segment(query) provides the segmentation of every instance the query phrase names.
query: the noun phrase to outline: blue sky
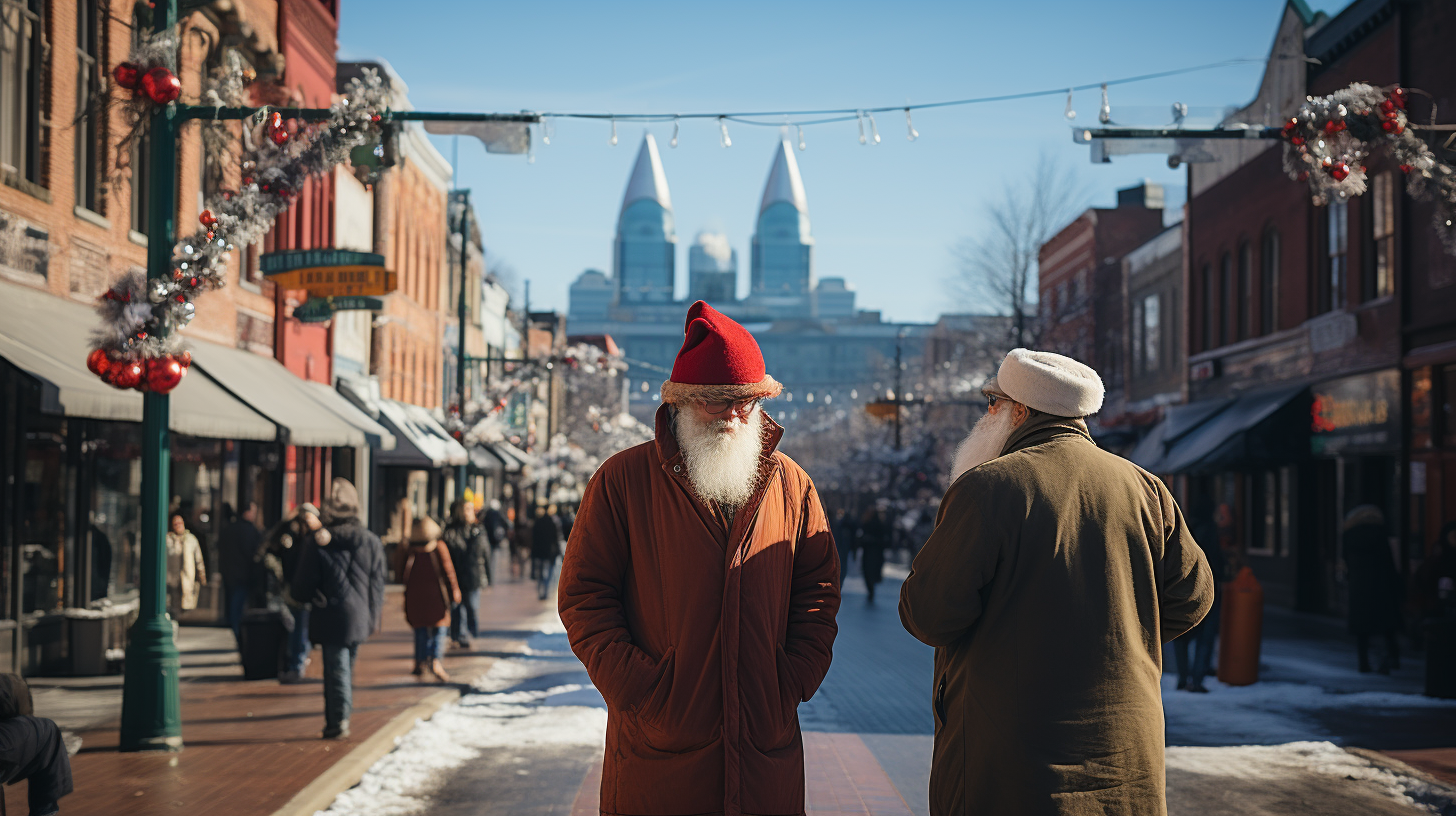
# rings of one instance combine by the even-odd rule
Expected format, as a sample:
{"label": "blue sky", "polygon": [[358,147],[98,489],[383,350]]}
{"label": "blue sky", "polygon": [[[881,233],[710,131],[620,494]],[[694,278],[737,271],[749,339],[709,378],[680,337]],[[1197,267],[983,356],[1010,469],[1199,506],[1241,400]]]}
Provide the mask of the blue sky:
{"label": "blue sky", "polygon": [[[1284,0],[931,2],[573,2],[491,3],[439,0],[410,4],[405,14],[395,2],[352,0],[341,5],[340,55],[384,57],[407,82],[416,109],[484,111],[697,112],[886,106],[1062,87],[1267,53]],[[808,149],[799,155],[816,243],[815,275],[844,277],[858,291],[860,308],[880,308],[888,319],[926,321],[948,311],[986,311],[986,304],[958,301],[945,283],[956,271],[950,247],[984,226],[984,204],[1030,171],[1041,153],[1049,154],[1085,185],[1092,205],[1111,206],[1115,190],[1148,179],[1168,185],[1180,203],[1185,173],[1169,169],[1161,156],[1129,157],[1095,167],[1070,137],[1063,96],[919,112],[913,120],[921,138],[907,142],[903,114],[877,116],[881,145],[861,146],[854,122],[805,128]],[[472,189],[487,246],[532,284],[532,307],[566,309],[568,284],[586,267],[609,271],[615,217],[644,126],[619,123],[619,145],[609,146],[609,124],[555,119],[551,146],[535,145],[535,158],[489,155],[471,138],[459,142],[458,185]],[[739,254],[740,279],[746,281],[753,222],[780,129],[730,125],[733,147],[723,148],[713,121],[684,122],[678,149],[667,148],[672,124],[654,125],[674,204],[679,246],[678,291],[685,292],[687,247],[702,228],[724,230]],[[1161,125],[1173,101],[1207,117],[1252,98],[1263,66],[1249,64],[1111,88],[1112,112],[1117,119]],[[1074,96],[1078,125],[1095,122],[1099,99],[1095,89]],[[453,140],[434,137],[448,159]],[[1336,12],[1342,1],[1310,5]]]}

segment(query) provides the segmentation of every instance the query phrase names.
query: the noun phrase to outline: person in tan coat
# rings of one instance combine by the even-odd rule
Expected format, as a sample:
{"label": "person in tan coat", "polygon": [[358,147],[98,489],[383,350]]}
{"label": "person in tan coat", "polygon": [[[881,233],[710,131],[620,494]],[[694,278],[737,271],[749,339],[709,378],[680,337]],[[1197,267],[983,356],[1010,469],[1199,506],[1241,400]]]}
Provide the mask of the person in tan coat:
{"label": "person in tan coat", "polygon": [[1199,623],[1214,602],[1211,570],[1163,482],[1131,463],[1095,447],[1082,418],[1101,408],[1103,385],[1093,369],[1061,355],[1016,349],[983,389],[990,409],[957,450],[953,483],[943,498],[934,531],[916,557],[901,590],[900,614],[907,631],[936,650],[932,693],[935,733],[929,799],[932,816],[1078,814],[1165,815],[1164,726],[1160,689],[1162,646]]}
{"label": "person in tan coat", "polygon": [[462,595],[448,550],[442,540],[441,528],[433,519],[422,517],[413,521],[408,544],[401,561],[401,581],[404,586],[404,605],[406,620],[415,632],[415,663],[413,674],[422,677],[427,670],[443,683],[450,679],[441,662],[452,605],[461,603]]}
{"label": "person in tan coat", "polygon": [[608,704],[608,720],[600,798],[600,813],[640,816],[695,814],[802,814],[805,808],[803,751],[796,706],[812,697],[829,669],[839,603],[838,555],[813,483],[793,461],[775,450],[783,432],[759,407],[760,399],[777,395],[781,386],[767,374],[757,344],[745,329],[699,301],[688,310],[684,340],[657,414],[655,440],[619,453],[604,463],[588,484],[566,550],[558,591],[558,607],[572,647]]}

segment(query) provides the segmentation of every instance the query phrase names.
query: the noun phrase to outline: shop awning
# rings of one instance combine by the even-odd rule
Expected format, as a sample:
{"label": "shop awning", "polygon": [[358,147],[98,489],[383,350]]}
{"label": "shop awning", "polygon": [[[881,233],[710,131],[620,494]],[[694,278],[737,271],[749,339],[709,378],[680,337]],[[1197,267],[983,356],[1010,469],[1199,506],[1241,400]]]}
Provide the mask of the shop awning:
{"label": "shop awning", "polygon": [[480,469],[500,469],[513,474],[534,463],[533,457],[510,443],[503,440],[474,446],[471,450],[471,459],[473,464]]}
{"label": "shop awning", "polygon": [[393,450],[396,446],[396,440],[393,434],[334,389],[322,383],[300,380],[305,388],[328,409],[337,414],[347,422],[362,431],[369,446],[381,450]]}
{"label": "shop awning", "polygon": [[[143,396],[139,392],[112,388],[87,370],[84,362],[92,347],[89,332],[100,324],[90,307],[25,286],[0,282],[0,356],[38,380],[42,386],[41,407],[45,412],[89,419],[141,422],[143,414]],[[169,425],[171,431],[206,438],[270,441],[276,438],[279,430],[272,420],[234,397],[209,378],[192,371],[171,394]]]}
{"label": "shop awning", "polygon": [[216,381],[229,392],[275,422],[280,427],[280,440],[292,445],[308,447],[354,447],[367,445],[366,433],[330,408],[306,382],[289,371],[277,360],[247,351],[206,342],[195,342],[192,347],[194,366]]}
{"label": "shop awning", "polygon": [[470,464],[479,471],[506,471],[505,462],[501,457],[490,450],[488,446],[476,445],[469,448]]}
{"label": "shop awning", "polygon": [[396,436],[397,444],[393,451],[381,451],[375,455],[374,461],[383,466],[398,466],[422,468],[431,468],[467,464],[469,455],[465,448],[450,435],[431,414],[429,410],[422,407],[390,400],[379,400],[378,405],[381,422]]}
{"label": "shop awning", "polygon": [[[1254,438],[1259,427],[1307,390],[1303,385],[1241,396],[1235,399],[1208,401],[1182,406],[1186,410],[1173,413],[1139,445],[1130,458],[1152,472],[1166,474],[1204,471],[1237,465],[1244,465],[1271,458],[1275,450],[1262,438]],[[1159,446],[1163,455],[1155,459],[1151,456]]]}

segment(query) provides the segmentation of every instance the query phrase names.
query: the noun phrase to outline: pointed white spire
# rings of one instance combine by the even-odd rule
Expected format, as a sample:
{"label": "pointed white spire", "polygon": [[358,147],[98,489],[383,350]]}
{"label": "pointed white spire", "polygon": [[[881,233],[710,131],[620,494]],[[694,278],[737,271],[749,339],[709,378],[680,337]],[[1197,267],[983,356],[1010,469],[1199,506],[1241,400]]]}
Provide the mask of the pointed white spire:
{"label": "pointed white spire", "polygon": [[645,133],[643,140],[623,198],[622,211],[635,202],[644,199],[654,200],[670,212],[672,208],[669,191],[657,145],[651,133]]}
{"label": "pointed white spire", "polygon": [[783,202],[791,203],[802,214],[807,214],[807,201],[803,184],[792,147],[786,138],[779,144],[764,191],[761,204],[760,213],[766,210],[774,203]]}

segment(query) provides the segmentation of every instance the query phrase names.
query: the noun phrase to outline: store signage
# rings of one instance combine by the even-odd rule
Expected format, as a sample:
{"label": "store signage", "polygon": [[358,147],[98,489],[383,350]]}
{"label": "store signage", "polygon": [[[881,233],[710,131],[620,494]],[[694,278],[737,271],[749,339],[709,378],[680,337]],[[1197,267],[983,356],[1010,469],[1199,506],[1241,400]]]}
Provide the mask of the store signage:
{"label": "store signage", "polygon": [[385,269],[383,256],[379,254],[337,249],[312,249],[268,253],[260,256],[260,270],[277,285],[285,289],[306,290],[315,298],[350,296],[384,295],[397,289],[397,274]]}
{"label": "store signage", "polygon": [[356,310],[377,311],[384,309],[384,303],[380,298],[353,296],[342,296],[340,297],[311,297],[308,301],[294,309],[293,317],[303,322],[323,322],[329,320],[335,312]]}
{"label": "store signage", "polygon": [[1399,372],[1394,369],[1326,382],[1312,387],[1311,424],[1311,444],[1313,453],[1331,455],[1346,452],[1389,452],[1400,444]]}
{"label": "store signage", "polygon": [[1193,381],[1202,381],[1214,378],[1218,375],[1218,360],[1206,360],[1190,365],[1189,378]]}

